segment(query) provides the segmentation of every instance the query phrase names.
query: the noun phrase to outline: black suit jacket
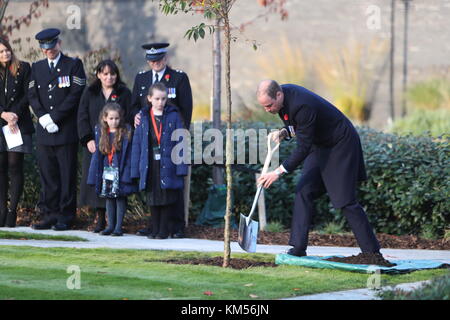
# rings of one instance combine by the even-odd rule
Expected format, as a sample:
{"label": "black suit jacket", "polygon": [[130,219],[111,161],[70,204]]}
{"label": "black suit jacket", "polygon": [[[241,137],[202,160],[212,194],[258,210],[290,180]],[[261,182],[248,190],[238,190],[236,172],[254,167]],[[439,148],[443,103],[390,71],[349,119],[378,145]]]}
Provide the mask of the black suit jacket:
{"label": "black suit jacket", "polygon": [[[0,81],[2,82],[1,87],[6,89],[4,91],[0,89],[0,101],[4,101],[4,103],[0,103],[0,114],[3,112],[12,112],[18,115],[18,126],[21,132],[25,134],[32,134],[35,130],[32,122],[30,110],[29,108],[28,93],[29,80],[31,71],[29,63],[21,61],[16,77],[15,77],[7,70],[5,79]],[[8,123],[0,118],[0,126],[4,126]]]}
{"label": "black suit jacket", "polygon": [[116,102],[123,108],[126,116],[129,112],[131,101],[131,91],[124,85],[119,85],[116,90],[115,88],[106,102],[101,90],[90,87],[86,88],[81,98],[78,113],[78,133],[81,143],[85,145],[88,142],[95,139],[95,127],[98,123],[99,115],[102,109],[107,102]]}
{"label": "black suit jacket", "polygon": [[58,133],[48,133],[38,122],[37,127],[37,143],[39,144],[52,146],[69,144],[78,142],[77,125],[77,112],[80,99],[86,84],[86,77],[81,59],[68,57],[62,54],[55,68],[53,75],[50,70],[47,59],[41,60],[33,64],[30,81],[28,95],[31,107],[38,118],[48,113],[59,128]]}
{"label": "black suit jacket", "polygon": [[[161,80],[160,81],[169,89],[169,98],[167,103],[176,106],[179,110],[186,128],[189,128],[191,123],[193,108],[193,103],[192,92],[188,76],[183,71],[171,69],[168,65]],[[151,70],[145,72],[141,72],[136,76],[132,94],[132,99],[131,116],[134,117],[143,107],[147,106],[147,98],[148,90],[152,84],[153,76]]]}
{"label": "black suit jacket", "polygon": [[287,84],[281,86],[284,96],[283,108],[279,111],[279,115],[289,132],[295,133],[297,147],[282,164],[287,171],[292,171],[305,160],[303,171],[307,171],[313,168],[319,168],[323,182],[334,206],[340,208],[354,201],[356,196],[357,181],[367,180],[362,149],[358,133],[348,118],[327,100],[304,88],[296,85]]}

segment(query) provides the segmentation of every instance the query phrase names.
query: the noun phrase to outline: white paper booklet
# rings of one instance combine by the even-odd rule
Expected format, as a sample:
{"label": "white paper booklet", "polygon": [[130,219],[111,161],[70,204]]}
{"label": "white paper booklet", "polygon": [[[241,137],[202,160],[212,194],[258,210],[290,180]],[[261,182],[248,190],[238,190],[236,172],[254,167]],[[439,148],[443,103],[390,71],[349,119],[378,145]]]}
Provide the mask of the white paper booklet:
{"label": "white paper booklet", "polygon": [[19,146],[23,144],[22,136],[21,135],[20,130],[18,130],[18,132],[14,134],[11,131],[8,125],[7,125],[2,128],[8,148],[11,149],[15,147]]}

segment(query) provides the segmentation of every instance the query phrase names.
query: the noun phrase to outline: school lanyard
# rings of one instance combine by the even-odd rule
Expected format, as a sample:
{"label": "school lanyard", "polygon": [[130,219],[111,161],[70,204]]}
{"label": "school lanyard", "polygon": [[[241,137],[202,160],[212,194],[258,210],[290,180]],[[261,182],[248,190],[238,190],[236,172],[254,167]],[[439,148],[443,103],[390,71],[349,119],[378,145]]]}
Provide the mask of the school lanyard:
{"label": "school lanyard", "polygon": [[[108,153],[108,158],[109,166],[112,166],[113,158],[115,151],[114,145],[113,143],[111,147],[111,151],[112,152]],[[110,132],[109,128],[108,127],[108,136]]]}
{"label": "school lanyard", "polygon": [[160,122],[160,126],[159,131],[156,124],[156,122],[155,117],[153,111],[153,109],[150,109],[150,115],[152,119],[152,122],[156,137],[157,139],[158,145],[159,147],[161,143],[162,127],[162,122]]}

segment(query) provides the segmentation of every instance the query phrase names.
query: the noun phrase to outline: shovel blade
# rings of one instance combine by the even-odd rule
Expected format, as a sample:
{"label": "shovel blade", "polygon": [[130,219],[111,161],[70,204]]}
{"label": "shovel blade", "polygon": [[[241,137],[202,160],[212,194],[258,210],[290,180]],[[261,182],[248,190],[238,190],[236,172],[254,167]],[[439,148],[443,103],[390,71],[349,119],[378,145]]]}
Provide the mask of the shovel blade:
{"label": "shovel blade", "polygon": [[259,228],[259,223],[256,221],[250,219],[242,214],[240,216],[238,242],[241,248],[247,252],[253,253],[256,252],[256,247]]}

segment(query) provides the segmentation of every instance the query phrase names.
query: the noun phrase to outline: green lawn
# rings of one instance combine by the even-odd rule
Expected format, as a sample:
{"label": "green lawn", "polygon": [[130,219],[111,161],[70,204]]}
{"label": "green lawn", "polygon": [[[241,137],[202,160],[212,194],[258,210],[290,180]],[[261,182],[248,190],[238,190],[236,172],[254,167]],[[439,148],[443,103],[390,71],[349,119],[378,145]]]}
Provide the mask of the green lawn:
{"label": "green lawn", "polygon": [[89,241],[85,239],[80,237],[74,236],[59,235],[57,236],[42,234],[30,233],[25,232],[5,231],[0,231],[0,239],[4,239],[27,240],[42,240],[65,241],[84,241],[82,242]]}
{"label": "green lawn", "polygon": [[[218,255],[195,252],[139,250],[47,248],[0,246],[0,299],[272,299],[324,292],[366,287],[369,275],[333,270],[323,270],[284,265],[274,268],[265,268],[259,267],[242,270],[225,269],[220,267],[168,264],[157,260],[183,258],[204,257]],[[394,276],[382,275],[382,285],[424,280],[445,274],[448,270],[429,270]],[[80,269],[80,289],[67,289],[67,282],[73,284],[74,273],[67,273],[69,265]],[[266,254],[234,254],[235,258],[250,258],[262,261],[274,261],[274,256]]]}

